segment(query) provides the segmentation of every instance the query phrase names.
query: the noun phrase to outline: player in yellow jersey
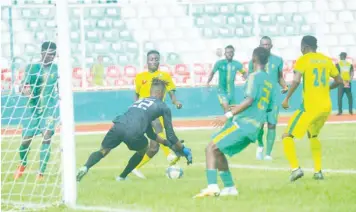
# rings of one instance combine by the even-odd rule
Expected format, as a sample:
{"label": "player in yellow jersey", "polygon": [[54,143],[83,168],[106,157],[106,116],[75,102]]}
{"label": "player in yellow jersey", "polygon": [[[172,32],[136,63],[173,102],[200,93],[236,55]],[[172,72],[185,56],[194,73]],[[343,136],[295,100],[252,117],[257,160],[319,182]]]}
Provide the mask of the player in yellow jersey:
{"label": "player in yellow jersey", "polygon": [[[167,82],[167,87],[166,89],[173,103],[178,109],[182,108],[182,104],[178,101],[175,95],[175,91],[176,87],[169,73],[165,72],[159,70],[160,58],[160,54],[157,50],[152,50],[147,53],[147,61],[148,71],[137,74],[135,80],[135,84],[136,100],[150,96],[150,90],[153,77],[154,78],[158,78]],[[179,158],[172,153],[168,147],[161,145],[159,145],[156,141],[150,140],[149,148],[144,157],[140,163],[132,172],[137,176],[141,178],[146,178],[138,169],[148,162],[159,150],[160,146],[171,165],[173,165],[177,162]],[[164,133],[163,126],[163,121],[161,117],[152,122],[152,125],[156,133],[163,138],[166,138]]]}
{"label": "player in yellow jersey", "polygon": [[[284,151],[292,169],[292,172],[290,176],[290,181],[294,181],[304,176],[304,174],[298,162],[293,138],[302,138],[307,132],[310,142],[314,166],[314,179],[319,180],[324,179],[321,169],[321,144],[318,138],[320,131],[332,110],[332,107],[330,95],[330,89],[334,89],[343,83],[338,71],[330,58],[320,53],[316,53],[317,45],[317,40],[314,36],[303,36],[301,43],[301,51],[303,54],[296,62],[294,69],[295,74],[289,91],[282,104],[285,109],[289,108],[289,99],[300,84],[302,77],[303,79],[303,102],[300,109],[296,110],[289,122],[285,132],[282,137],[283,139]],[[329,86],[329,80],[331,76],[335,81]]]}

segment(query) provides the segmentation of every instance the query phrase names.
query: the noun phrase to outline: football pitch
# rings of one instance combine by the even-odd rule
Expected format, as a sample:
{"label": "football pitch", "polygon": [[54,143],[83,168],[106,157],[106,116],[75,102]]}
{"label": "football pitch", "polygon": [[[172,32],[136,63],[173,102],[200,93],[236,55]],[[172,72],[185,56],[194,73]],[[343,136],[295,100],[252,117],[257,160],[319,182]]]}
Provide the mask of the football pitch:
{"label": "football pitch", "polygon": [[[207,185],[204,166],[205,162],[205,147],[211,135],[216,130],[196,130],[178,131],[179,138],[184,139],[187,146],[193,150],[193,165],[187,166],[184,158],[180,160],[179,164],[184,170],[183,178],[176,180],[168,179],[165,175],[165,170],[169,164],[161,151],[148,163],[141,170],[148,179],[140,179],[133,175],[129,175],[128,180],[121,182],[116,182],[115,177],[119,175],[132,153],[123,144],[113,151],[93,168],[89,172],[78,185],[78,197],[77,204],[93,211],[163,211],[167,212],[200,211],[204,212],[209,211],[299,211],[356,211],[356,124],[329,124],[324,127],[320,136],[322,144],[323,165],[325,180],[321,181],[313,181],[313,163],[308,140],[305,138],[296,142],[298,158],[305,174],[303,178],[294,183],[289,182],[289,175],[288,164],[284,156],[280,135],[285,127],[278,127],[278,134],[273,153],[274,161],[256,161],[255,156],[256,144],[252,144],[243,152],[229,159],[233,176],[240,193],[237,197],[212,197],[201,199],[193,199],[191,198]],[[77,167],[83,165],[91,152],[97,150],[104,135],[81,135],[76,137]],[[52,212],[63,211],[74,211],[71,209],[54,207],[43,210]],[[10,145],[15,151],[18,145]],[[2,164],[4,169],[9,165]],[[32,149],[36,148],[38,141]],[[2,144],[2,148],[7,144]]]}

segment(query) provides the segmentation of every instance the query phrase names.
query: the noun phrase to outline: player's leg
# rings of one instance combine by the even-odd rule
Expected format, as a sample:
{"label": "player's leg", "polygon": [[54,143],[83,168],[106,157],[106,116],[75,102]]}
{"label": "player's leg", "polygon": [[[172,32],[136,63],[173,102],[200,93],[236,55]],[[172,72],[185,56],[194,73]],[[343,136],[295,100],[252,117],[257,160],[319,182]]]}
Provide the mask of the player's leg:
{"label": "player's leg", "polygon": [[[159,144],[161,149],[166,157],[170,165],[172,165],[176,164],[179,160],[180,158],[175,155],[170,149],[170,148],[161,144]],[[163,138],[166,139],[166,137],[163,126],[164,126],[163,119],[163,117],[160,117],[159,120],[160,125],[158,127],[157,125],[157,130],[159,130],[159,131],[158,135]]]}
{"label": "player's leg", "polygon": [[126,179],[127,175],[133,171],[134,169],[140,162],[143,158],[146,152],[147,152],[148,142],[147,138],[144,136],[141,137],[141,138],[130,141],[125,141],[125,142],[130,150],[136,151],[135,153],[130,159],[127,165],[121,174],[116,179],[117,181],[121,181]]}
{"label": "player's leg", "polygon": [[76,177],[78,182],[86,175],[90,168],[94,166],[96,164],[109,153],[112,149],[117,147],[122,141],[122,133],[120,129],[119,128],[118,124],[114,124],[110,130],[108,131],[103,140],[101,144],[101,148],[99,150],[92,153],[91,154],[84,165],[78,170],[77,177]]}
{"label": "player's leg", "polygon": [[40,153],[40,157],[39,172],[37,178],[38,179],[42,179],[44,174],[47,167],[48,162],[50,158],[51,150],[51,139],[54,134],[54,131],[50,130],[46,130],[43,134],[43,140],[41,146]]}
{"label": "player's leg", "polygon": [[227,96],[227,95],[222,94],[218,94],[218,97],[220,104],[224,111],[224,113],[228,112],[230,110],[229,107],[229,100]]}
{"label": "player's leg", "polygon": [[310,141],[311,150],[314,163],[314,179],[319,180],[325,179],[324,178],[321,169],[322,152],[321,151],[321,143],[318,137],[320,131],[324,125],[329,115],[329,113],[322,113],[314,120],[313,121],[308,129],[308,137]]}
{"label": "player's leg", "polygon": [[276,125],[278,121],[279,108],[278,105],[274,105],[272,109],[273,110],[268,113],[267,114],[267,121],[268,123],[267,128],[268,126],[267,135],[267,144],[265,160],[272,160],[271,154],[272,152],[276,136]]}
{"label": "player's leg", "polygon": [[338,88],[338,114],[336,115],[341,115],[343,111],[341,110],[343,110],[342,107],[342,101],[344,93],[344,85],[340,85]]}
{"label": "player's leg", "polygon": [[263,158],[264,143],[263,142],[264,129],[264,125],[262,125],[262,126],[258,133],[257,138],[257,144],[258,146],[256,152],[256,159],[258,160],[262,160]]}
{"label": "player's leg", "polygon": [[224,126],[225,127],[212,137],[212,142],[210,142],[206,148],[206,175],[208,183],[208,187],[204,189],[197,195],[195,197],[215,196],[219,194],[220,190],[217,184],[217,172],[220,171],[220,176],[224,184],[223,195],[237,195],[237,191],[234,185],[231,173],[229,169],[227,160],[224,154],[228,154],[230,156],[236,154],[246,147],[250,142],[246,142],[246,140],[241,139],[240,132],[238,125],[232,122]]}
{"label": "player's leg", "polygon": [[351,87],[347,88],[344,89],[347,97],[348,99],[349,110],[349,114],[352,115],[353,113],[353,98],[352,93],[351,84],[350,82],[350,86]]}
{"label": "player's leg", "polygon": [[289,121],[287,128],[282,137],[283,146],[284,148],[284,152],[290,164],[292,171],[290,178],[291,181],[294,181],[302,177],[304,174],[300,167],[299,168],[299,163],[297,157],[295,145],[294,141],[294,137],[298,138],[302,138],[305,134],[308,128],[310,122],[310,118],[311,116],[306,112],[299,110],[297,110],[294,114]]}
{"label": "player's leg", "polygon": [[35,108],[33,107],[27,107],[22,120],[22,139],[21,144],[19,148],[19,154],[21,162],[16,171],[14,177],[16,179],[20,178],[23,174],[27,165],[27,160],[30,150],[30,145],[34,136],[40,133],[39,129],[38,128],[40,120],[40,118],[35,112]]}

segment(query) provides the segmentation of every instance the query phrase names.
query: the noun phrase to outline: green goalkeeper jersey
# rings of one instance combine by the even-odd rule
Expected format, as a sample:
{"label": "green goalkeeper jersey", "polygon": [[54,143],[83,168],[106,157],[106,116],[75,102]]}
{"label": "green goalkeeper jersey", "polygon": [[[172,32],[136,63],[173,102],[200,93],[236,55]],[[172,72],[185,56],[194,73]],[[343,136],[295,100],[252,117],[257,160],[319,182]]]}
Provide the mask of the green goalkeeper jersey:
{"label": "green goalkeeper jersey", "polygon": [[47,67],[43,66],[42,63],[35,63],[27,66],[26,69],[24,83],[30,85],[32,92],[30,102],[29,101],[30,106],[36,106],[41,109],[49,107],[54,107],[57,105],[58,95],[58,87],[57,83],[58,79],[58,68],[56,64],[53,64]]}

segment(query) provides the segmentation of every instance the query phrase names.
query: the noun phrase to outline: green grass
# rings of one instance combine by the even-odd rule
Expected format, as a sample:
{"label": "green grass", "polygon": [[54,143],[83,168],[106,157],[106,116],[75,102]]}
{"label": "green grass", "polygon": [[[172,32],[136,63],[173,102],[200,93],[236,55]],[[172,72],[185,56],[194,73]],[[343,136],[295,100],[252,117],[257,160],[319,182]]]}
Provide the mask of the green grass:
{"label": "green grass", "polygon": [[[177,180],[170,180],[165,175],[165,169],[168,163],[161,152],[141,170],[148,179],[142,180],[130,175],[128,180],[124,182],[116,182],[114,177],[120,174],[133,152],[129,152],[124,144],[113,151],[90,171],[78,185],[78,204],[89,206],[103,206],[115,208],[133,209],[149,211],[204,211],[296,211],[356,211],[356,194],[355,173],[345,173],[325,172],[325,181],[313,181],[311,172],[305,171],[305,177],[294,183],[288,182],[289,172],[284,171],[232,168],[232,172],[240,193],[239,197],[196,199],[191,198],[206,186],[204,167],[204,150],[213,131],[192,131],[178,132],[179,137],[186,140],[186,145],[192,148],[194,157],[194,165],[187,167],[184,160],[179,161],[184,170],[184,178]],[[323,168],[334,170],[356,170],[356,124],[344,124],[342,125],[326,125],[323,130],[321,136],[323,151]],[[231,164],[264,166],[271,167],[288,168],[288,164],[283,154],[282,143],[276,140],[273,156],[275,160],[271,162],[255,160],[255,153],[256,145],[252,144],[245,151],[228,160]],[[51,165],[47,168],[54,176],[47,177],[45,182],[35,184],[35,173],[27,174],[15,183],[12,193],[30,194],[33,190],[37,193],[43,192],[44,196],[49,195],[54,191],[58,195],[61,190],[50,185],[56,180],[55,176],[58,166]],[[2,144],[2,181],[6,182],[2,188],[2,193],[9,193],[13,184],[12,173],[17,164],[9,164],[4,162],[13,160],[15,152],[18,147],[19,138],[10,143],[8,139],[4,138]],[[89,136],[77,136],[76,140],[77,158],[77,168],[84,163],[91,152],[97,150],[104,135],[91,135]],[[299,160],[302,167],[309,168],[313,167],[309,145],[307,138],[296,142]],[[38,160],[37,150],[40,142],[35,140],[29,160]],[[66,211],[74,211],[63,207],[53,207],[45,210],[53,212]],[[39,165],[36,161],[30,169],[35,171]],[[10,199],[19,201],[20,197],[14,195]],[[29,201],[29,196],[24,195],[22,201]],[[11,171],[11,176],[4,174],[7,170]],[[33,196],[33,202],[42,200]],[[60,156],[54,153],[53,161]],[[5,149],[14,151],[6,154]],[[281,133],[283,128],[279,128],[277,132]],[[8,208],[2,206],[3,210]]]}

